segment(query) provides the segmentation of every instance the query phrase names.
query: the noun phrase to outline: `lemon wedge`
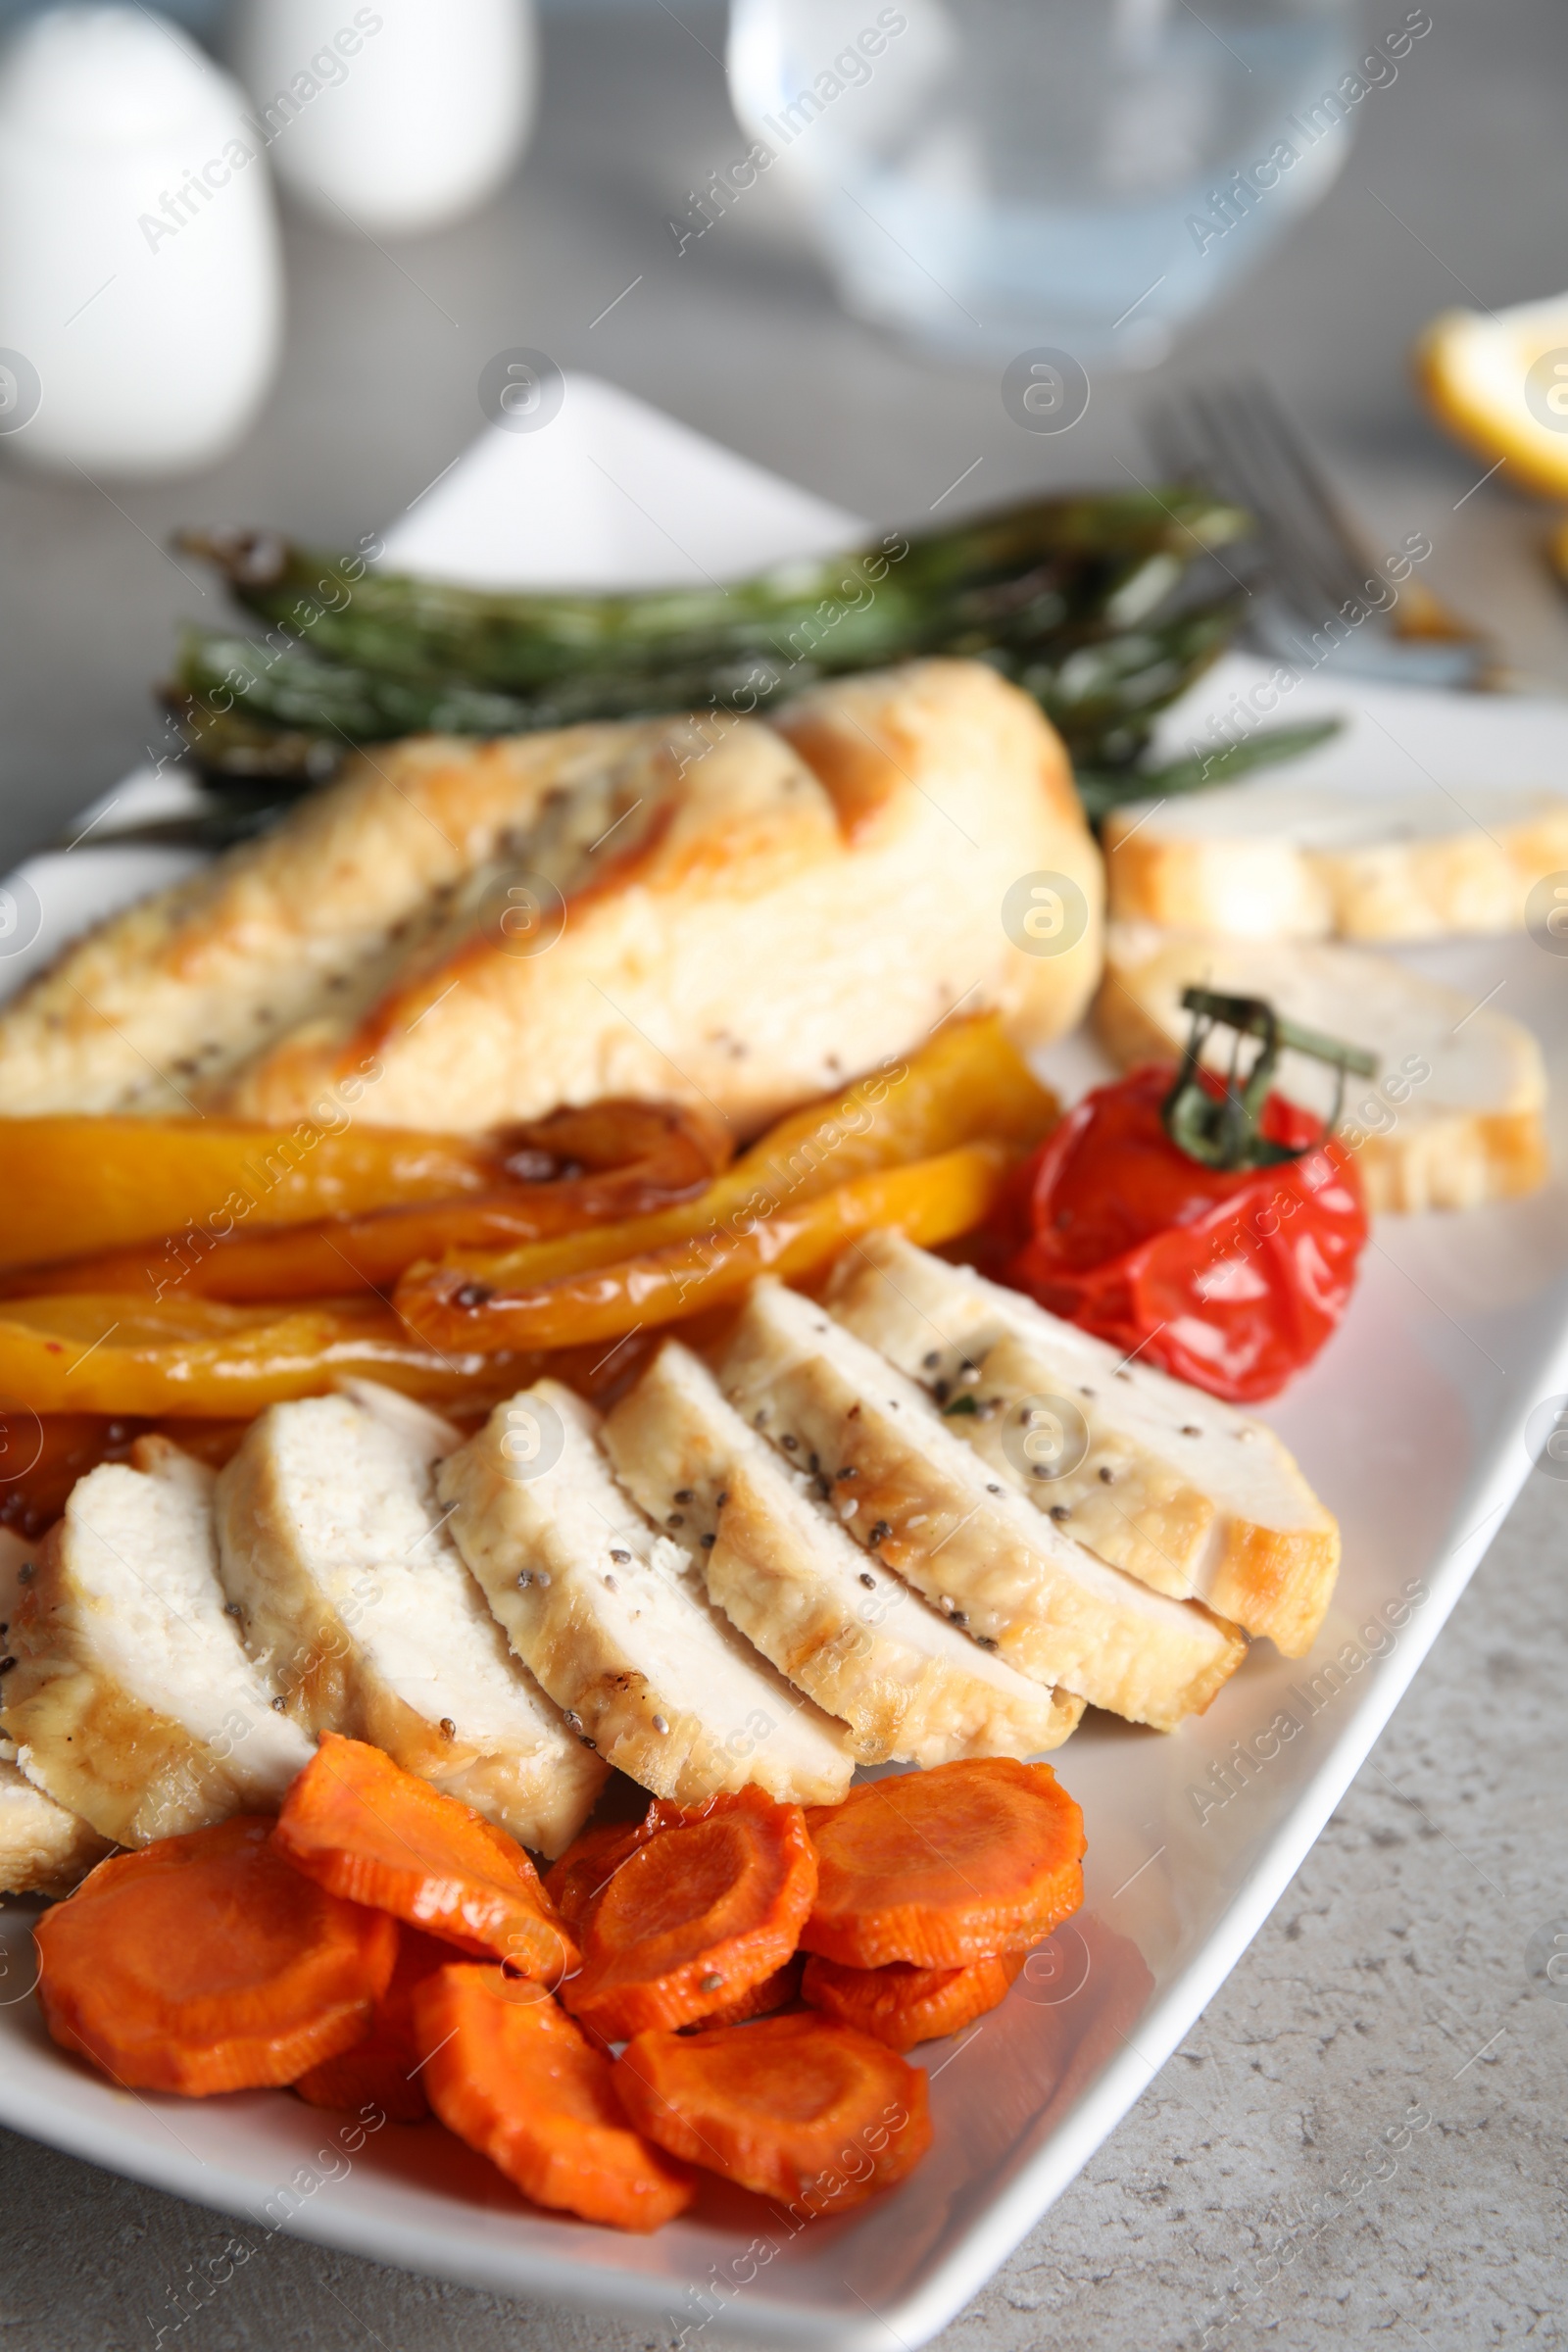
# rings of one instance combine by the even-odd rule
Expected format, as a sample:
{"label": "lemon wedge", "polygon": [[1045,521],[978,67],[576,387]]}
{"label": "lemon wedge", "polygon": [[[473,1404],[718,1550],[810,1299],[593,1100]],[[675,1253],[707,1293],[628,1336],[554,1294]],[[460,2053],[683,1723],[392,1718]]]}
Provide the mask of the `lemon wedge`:
{"label": "lemon wedge", "polygon": [[1506,460],[1511,482],[1551,497],[1568,497],[1568,293],[1488,315],[1458,308],[1443,313],[1429,324],[1412,353],[1418,383],[1439,419],[1481,457],[1493,463]]}

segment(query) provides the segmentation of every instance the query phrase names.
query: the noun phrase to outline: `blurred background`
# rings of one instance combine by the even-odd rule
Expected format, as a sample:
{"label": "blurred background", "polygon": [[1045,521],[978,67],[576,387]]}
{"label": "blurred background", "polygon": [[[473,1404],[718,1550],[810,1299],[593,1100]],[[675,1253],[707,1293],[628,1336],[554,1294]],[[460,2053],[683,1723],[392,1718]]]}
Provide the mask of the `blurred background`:
{"label": "blurred background", "polygon": [[[916,343],[845,310],[808,216],[783,171],[762,173],[707,235],[677,243],[706,178],[747,152],[725,75],[728,11],[715,0],[545,0],[538,17],[538,115],[519,167],[480,209],[431,233],[384,234],[279,203],[284,272],[281,360],[254,422],[220,461],[152,481],[64,463],[40,472],[0,443],[0,866],[48,835],[141,758],[158,719],[148,688],[166,666],[177,621],[220,618],[220,591],[167,552],[175,526],[232,521],[271,525],[332,547],[395,519],[484,427],[476,386],[492,355],[522,344],[612,380],[827,499],[881,524],[955,515],[1048,487],[1152,478],[1142,420],[1150,400],[1183,380],[1261,368],[1310,434],[1380,546],[1416,527],[1435,541],[1426,582],[1485,616],[1522,671],[1568,685],[1568,623],[1539,551],[1550,512],[1515,491],[1438,428],[1413,391],[1407,355],[1424,323],[1453,304],[1484,313],[1558,291],[1568,185],[1568,18],[1553,0],[1435,0],[1395,79],[1357,103],[1337,178],[1158,352],[1128,371],[1089,363],[1094,396],[1070,431],[1022,430],[1004,401],[1000,354]],[[1392,4],[1361,19],[1327,8],[1327,38],[1381,38],[1407,17]],[[220,9],[181,0],[168,10],[226,55],[233,31]],[[451,0],[442,18],[455,42],[475,0]],[[1136,34],[1142,0],[1116,0]],[[1027,116],[1008,134],[1028,147]]]}

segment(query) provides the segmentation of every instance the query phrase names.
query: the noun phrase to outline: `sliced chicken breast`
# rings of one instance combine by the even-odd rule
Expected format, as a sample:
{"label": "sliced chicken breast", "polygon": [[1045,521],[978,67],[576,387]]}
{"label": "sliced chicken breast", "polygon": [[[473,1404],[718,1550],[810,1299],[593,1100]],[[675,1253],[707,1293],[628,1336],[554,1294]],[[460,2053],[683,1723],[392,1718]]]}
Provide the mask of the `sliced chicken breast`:
{"label": "sliced chicken breast", "polygon": [[1204,1706],[1246,1654],[1246,1637],[1196,1602],[1171,1599],[1097,1558],[1010,1490],[953,1433],[920,1390],[812,1301],[774,1283],[756,1285],[719,1370],[720,1385],[738,1410],[777,1447],[828,1481],[850,1535],[947,1611],[953,1620],[1027,1674],[1129,1718],[1166,1729]]}
{"label": "sliced chicken breast", "polygon": [[[70,1891],[91,1866],[110,1851],[110,1842],[28,1782],[18,1764],[15,1742],[0,1736],[0,1893],[58,1896]],[[35,1547],[8,1529],[0,1529],[0,1646],[4,1647],[3,1673],[13,1670],[7,1637],[34,1570]]]}
{"label": "sliced chicken breast", "polygon": [[711,1601],[795,1686],[848,1724],[856,1759],[866,1764],[897,1760],[927,1767],[968,1756],[1026,1756],[1059,1745],[1081,1718],[1083,1701],[1041,1686],[972,1642],[897,1577],[874,1566],[813,1496],[819,1485],[769,1447],[727,1403],[709,1370],[685,1348],[671,1341],[603,1426],[602,1442],[622,1482],[651,1518],[681,1511]]}
{"label": "sliced chicken breast", "polygon": [[313,1734],[328,1728],[379,1746],[404,1767],[472,1807],[526,1845],[554,1857],[577,1835],[607,1776],[607,1767],[578,1741],[509,1644],[443,1523],[434,1493],[435,1460],[460,1442],[457,1431],[417,1405],[362,1382],[355,1393],[275,1405],[262,1415],[218,1480],[217,1502],[220,1577],[252,1653],[296,1721]]}
{"label": "sliced chicken breast", "polygon": [[1341,1549],[1339,1524],[1315,1496],[1288,1449],[1263,1422],[1141,1362],[967,1268],[948,1264],[895,1234],[878,1232],[846,1256],[827,1301],[835,1318],[946,1405],[946,1427],[968,1443],[997,1478],[1024,1493],[1086,1547],[1159,1592],[1200,1599],[1252,1635],[1269,1636],[1288,1656],[1311,1647],[1334,1589]]}
{"label": "sliced chicken breast", "polygon": [[[845,1729],[792,1690],[709,1601],[683,1546],[654,1528],[616,1481],[596,1443],[600,1416],[563,1386],[546,1379],[495,1410],[481,1432],[441,1465],[437,1489],[456,1542],[515,1649],[586,1742],[653,1792],[688,1804],[754,1782],[781,1801],[836,1802],[848,1788],[854,1764]],[[665,1516],[671,1532],[684,1529],[679,1510]]]}
{"label": "sliced chicken breast", "polygon": [[16,1761],[0,1751],[0,1893],[58,1897],[70,1892],[95,1864],[112,1850],[111,1842],[28,1782]]}
{"label": "sliced chicken breast", "polygon": [[3,1728],[28,1780],[105,1838],[133,1847],[248,1810],[271,1810],[315,1750],[305,1732],[284,1714],[279,1692],[248,1658],[219,1580],[212,1506],[213,1473],[164,1439],[140,1439],[130,1464],[103,1464],[75,1484],[63,1516],[41,1545],[7,1637],[17,1662],[6,1678]]}

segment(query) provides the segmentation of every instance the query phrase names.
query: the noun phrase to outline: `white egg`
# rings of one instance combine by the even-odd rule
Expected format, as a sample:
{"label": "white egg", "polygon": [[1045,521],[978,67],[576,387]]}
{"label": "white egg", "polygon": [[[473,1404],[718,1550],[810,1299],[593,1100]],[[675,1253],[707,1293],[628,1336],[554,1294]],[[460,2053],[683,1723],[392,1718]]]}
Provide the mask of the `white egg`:
{"label": "white egg", "polygon": [[280,342],[281,277],[273,206],[261,143],[242,134],[242,94],[178,28],[137,7],[67,7],[30,22],[0,54],[0,447],[36,464],[122,474],[170,473],[213,462],[247,429],[273,375]]}
{"label": "white egg", "polygon": [[377,6],[352,6],[349,0],[244,0],[236,20],[233,56],[261,125],[271,137],[270,159],[278,179],[293,197],[332,225],[400,236],[437,227],[475,209],[500,188],[520,156],[532,124],[536,82],[536,32],[531,0],[380,0]]}

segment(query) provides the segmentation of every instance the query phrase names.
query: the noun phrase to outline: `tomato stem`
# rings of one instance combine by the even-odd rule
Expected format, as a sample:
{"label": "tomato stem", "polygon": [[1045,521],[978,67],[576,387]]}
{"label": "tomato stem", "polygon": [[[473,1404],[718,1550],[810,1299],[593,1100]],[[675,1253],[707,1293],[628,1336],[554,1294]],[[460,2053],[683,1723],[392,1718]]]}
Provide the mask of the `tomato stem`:
{"label": "tomato stem", "polygon": [[[1319,1147],[1338,1127],[1348,1075],[1373,1076],[1378,1066],[1377,1055],[1279,1016],[1267,1001],[1190,987],[1183,993],[1182,1005],[1193,1017],[1183,1061],[1161,1110],[1162,1124],[1171,1141],[1190,1157],[1216,1170],[1241,1171],[1297,1159]],[[1282,1051],[1289,1049],[1325,1062],[1338,1072],[1334,1105],[1320,1135],[1307,1145],[1290,1146],[1264,1135],[1261,1120]],[[1229,1072],[1218,1094],[1202,1069],[1203,1053],[1216,1026],[1234,1032]],[[1240,1069],[1243,1040],[1258,1040],[1259,1050],[1245,1072]]]}

